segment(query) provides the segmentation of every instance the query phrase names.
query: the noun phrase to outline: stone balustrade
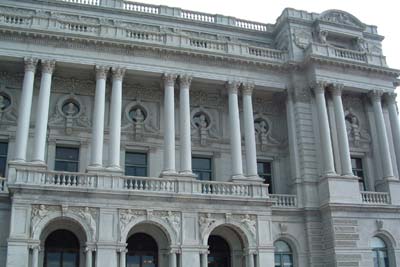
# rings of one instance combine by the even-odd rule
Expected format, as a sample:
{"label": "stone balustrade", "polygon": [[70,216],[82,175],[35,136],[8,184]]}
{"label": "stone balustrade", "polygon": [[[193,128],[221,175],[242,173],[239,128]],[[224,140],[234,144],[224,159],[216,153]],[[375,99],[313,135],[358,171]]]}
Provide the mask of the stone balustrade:
{"label": "stone balustrade", "polygon": [[391,202],[389,193],[383,192],[376,192],[362,191],[361,194],[363,203],[370,204],[390,204]]}
{"label": "stone balustrade", "polygon": [[181,12],[181,16],[182,18],[192,20],[205,22],[214,23],[215,21],[215,17],[212,15],[204,13],[197,12],[185,10],[182,10]]}
{"label": "stone balustrade", "polygon": [[78,4],[91,5],[97,6],[100,5],[100,0],[63,0],[61,1],[72,3]]}
{"label": "stone balustrade", "polygon": [[123,9],[131,11],[147,13],[152,14],[159,14],[159,7],[157,6],[147,4],[131,2],[132,1],[124,1],[123,4]]}
{"label": "stone balustrade", "polygon": [[296,195],[280,194],[271,194],[270,197],[274,202],[273,206],[275,207],[284,208],[296,208],[297,206],[297,199]]}
{"label": "stone balustrade", "polygon": [[179,194],[217,197],[250,198],[265,200],[269,200],[268,189],[268,185],[257,183],[243,183],[229,182],[207,181],[200,181],[193,179],[179,179],[178,177],[168,178],[138,177],[117,175],[78,173],[38,170],[18,168],[10,168],[9,175],[10,187],[17,186],[40,186],[44,189],[49,188],[64,188],[82,190],[113,190],[122,192],[133,191],[142,193]]}

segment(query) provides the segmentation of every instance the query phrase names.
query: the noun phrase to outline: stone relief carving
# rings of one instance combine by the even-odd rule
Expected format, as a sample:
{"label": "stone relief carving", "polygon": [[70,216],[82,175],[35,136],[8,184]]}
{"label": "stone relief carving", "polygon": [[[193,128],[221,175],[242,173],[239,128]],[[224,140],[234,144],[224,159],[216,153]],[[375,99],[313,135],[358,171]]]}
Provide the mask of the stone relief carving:
{"label": "stone relief carving", "polygon": [[281,143],[278,141],[273,137],[272,138],[271,129],[271,124],[267,118],[263,116],[258,115],[258,117],[256,114],[254,121],[255,133],[256,137],[256,141],[260,146],[262,151],[265,151],[268,145],[278,145]]}
{"label": "stone relief carving", "polygon": [[129,99],[145,101],[144,100],[155,102],[160,102],[162,99],[162,92],[159,88],[159,84],[151,84],[150,86],[146,87],[140,84],[126,85],[124,83],[124,88],[128,88],[125,92],[124,98],[125,97]]}
{"label": "stone relief carving", "polygon": [[74,127],[80,127],[89,128],[91,125],[90,121],[86,113],[86,108],[79,98],[73,94],[68,95],[60,97],[55,107],[55,111],[52,117],[50,117],[49,122],[50,125],[59,125],[65,123],[64,125],[66,134],[72,134]]}
{"label": "stone relief carving", "polygon": [[[72,78],[64,78],[55,76],[53,79],[52,84],[52,92],[59,93],[63,93],[72,94],[75,92],[79,92],[80,95],[87,95],[91,96],[94,95],[95,91],[95,82],[91,80],[79,80]],[[35,83],[35,86],[39,86],[41,84],[39,83]]]}
{"label": "stone relief carving", "polygon": [[345,111],[345,113],[346,127],[349,141],[351,145],[355,147],[359,147],[362,143],[368,143],[372,140],[369,134],[366,130],[361,127],[360,119],[359,118],[355,113],[352,108],[350,108]]}
{"label": "stone relief carving", "polygon": [[90,228],[92,237],[92,240],[95,240],[96,234],[96,222],[93,215],[94,211],[88,207],[84,207],[86,208],[80,208],[78,212],[78,215],[83,219],[86,221]]}
{"label": "stone relief carving", "polygon": [[310,44],[312,40],[312,36],[310,32],[306,31],[305,29],[295,28],[292,35],[295,45],[302,49],[304,49]]}
{"label": "stone relief carving", "polygon": [[194,106],[215,107],[219,108],[223,105],[222,101],[223,97],[221,97],[220,93],[216,92],[207,92],[203,90],[190,90],[190,97],[191,105]]}
{"label": "stone relief carving", "polygon": [[240,222],[244,225],[244,227],[248,229],[255,238],[256,232],[256,221],[254,217],[252,217],[248,214],[247,214],[243,216]]}
{"label": "stone relief carving", "polygon": [[206,146],[208,141],[211,139],[216,139],[217,137],[216,129],[215,127],[215,123],[213,123],[212,117],[205,109],[201,108],[196,108],[191,112],[191,116],[192,134],[193,135],[199,138],[199,142],[201,146]]}
{"label": "stone relief carving", "polygon": [[142,211],[137,211],[130,209],[126,209],[124,210],[120,210],[119,216],[120,220],[120,233],[122,234],[125,230],[128,224],[135,220],[137,217],[144,214]]}
{"label": "stone relief carving", "polygon": [[356,27],[360,27],[364,28],[365,26],[356,18],[348,13],[338,10],[330,10],[326,12],[324,12],[321,16],[321,20],[329,22],[335,23],[352,26]]}
{"label": "stone relief carving", "polygon": [[201,236],[204,236],[205,232],[215,223],[216,223],[216,219],[212,218],[210,213],[208,213],[199,217],[199,222],[200,232]]}
{"label": "stone relief carving", "polygon": [[325,44],[327,44],[327,41],[328,31],[319,31],[318,34],[318,36],[320,43]]}
{"label": "stone relief carving", "polygon": [[382,230],[384,225],[384,221],[382,220],[377,219],[375,222],[376,222],[376,226],[378,230]]}
{"label": "stone relief carving", "polygon": [[181,226],[181,219],[179,215],[179,213],[175,212],[169,211],[168,210],[167,215],[166,215],[162,217],[172,228],[175,232],[178,238],[180,232]]}
{"label": "stone relief carving", "polygon": [[31,238],[33,234],[36,231],[37,227],[42,220],[49,215],[49,211],[50,212],[45,205],[42,204],[37,207],[33,207],[31,215]]}
{"label": "stone relief carving", "polygon": [[279,223],[279,228],[281,232],[282,233],[286,233],[288,229],[288,225],[285,223]]}
{"label": "stone relief carving", "polygon": [[0,122],[15,122],[17,119],[17,113],[15,107],[15,103],[11,94],[2,89],[0,89]]}
{"label": "stone relief carving", "polygon": [[159,126],[156,124],[157,118],[154,114],[156,113],[155,109],[154,104],[152,105],[149,103],[143,103],[140,101],[135,101],[127,104],[125,108],[125,114],[123,130],[127,130],[132,129],[133,133],[133,139],[139,141],[143,140],[146,133],[156,133],[160,130],[156,127]]}

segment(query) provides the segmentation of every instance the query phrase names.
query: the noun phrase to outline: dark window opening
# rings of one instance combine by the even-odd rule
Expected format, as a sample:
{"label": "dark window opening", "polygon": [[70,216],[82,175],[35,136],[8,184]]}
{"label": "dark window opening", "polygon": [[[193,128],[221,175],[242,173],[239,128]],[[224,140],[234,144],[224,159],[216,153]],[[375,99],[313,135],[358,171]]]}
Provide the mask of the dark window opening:
{"label": "dark window opening", "polygon": [[125,175],[130,176],[147,176],[147,154],[143,153],[130,152],[126,152],[125,157]]}
{"label": "dark window opening", "polygon": [[5,174],[7,162],[8,147],[8,143],[4,142],[0,142],[0,177],[5,177]]}
{"label": "dark window opening", "polygon": [[137,233],[128,238],[127,244],[128,242],[128,251],[126,257],[126,261],[127,267],[158,267],[158,248],[157,244],[154,239],[150,236],[146,234],[142,233]]}
{"label": "dark window opening", "polygon": [[198,180],[211,181],[212,179],[212,162],[211,158],[196,157],[192,157],[192,166],[193,172],[197,177]]}
{"label": "dark window opening", "polygon": [[208,240],[209,251],[208,258],[208,267],[229,267],[231,266],[230,259],[231,259],[230,252],[230,248],[227,242],[222,237],[214,235],[211,235]]}
{"label": "dark window opening", "polygon": [[57,171],[78,172],[79,166],[79,148],[67,147],[58,147],[57,145],[56,149],[55,164],[55,170]]}
{"label": "dark window opening", "polygon": [[45,244],[45,250],[44,267],[79,267],[79,255],[80,247],[79,242],[76,236],[71,232],[67,230],[56,230],[49,235],[46,239]]}
{"label": "dark window opening", "polygon": [[257,167],[258,175],[263,179],[265,184],[269,184],[268,191],[271,195],[273,192],[272,166],[272,162],[264,161],[260,161],[258,162],[257,163]]}
{"label": "dark window opening", "polygon": [[359,177],[359,182],[360,190],[365,192],[366,188],[364,176],[364,172],[361,158],[358,158],[352,157],[351,160],[353,175]]}

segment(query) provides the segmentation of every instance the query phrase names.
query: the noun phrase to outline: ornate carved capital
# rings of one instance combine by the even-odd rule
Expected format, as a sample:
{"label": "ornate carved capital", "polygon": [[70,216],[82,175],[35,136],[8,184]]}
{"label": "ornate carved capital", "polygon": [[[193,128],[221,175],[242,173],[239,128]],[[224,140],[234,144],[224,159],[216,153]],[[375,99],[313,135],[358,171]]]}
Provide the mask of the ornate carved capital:
{"label": "ornate carved capital", "polygon": [[254,89],[254,83],[246,83],[242,85],[242,93],[245,95],[249,95],[251,96]]}
{"label": "ornate carved capital", "polygon": [[173,87],[175,83],[175,81],[177,77],[177,75],[175,74],[168,73],[164,73],[162,78],[164,82],[164,85],[169,87]]}
{"label": "ornate carved capital", "polygon": [[122,81],[123,78],[126,70],[124,67],[112,67],[112,74],[113,79]]}
{"label": "ornate carved capital", "polygon": [[55,66],[55,62],[56,64],[55,60],[41,60],[42,73],[46,73],[51,74],[53,73]]}
{"label": "ornate carved capital", "polygon": [[371,100],[371,101],[376,102],[380,102],[383,94],[383,91],[379,90],[371,90],[368,94],[368,95]]}
{"label": "ornate carved capital", "polygon": [[25,57],[24,60],[24,64],[25,72],[27,71],[31,71],[35,72],[36,71],[36,67],[38,62],[38,59],[36,58],[29,57]]}
{"label": "ornate carved capital", "polygon": [[312,90],[314,93],[315,94],[324,94],[325,92],[325,90],[328,84],[326,81],[317,81],[310,86]]}
{"label": "ornate carved capital", "polygon": [[185,75],[180,75],[179,80],[180,85],[180,89],[187,88],[189,89],[190,85],[191,85],[192,77],[193,76]]}
{"label": "ornate carved capital", "polygon": [[238,93],[238,89],[240,85],[240,82],[234,81],[228,81],[225,83],[225,87],[227,88],[229,94],[236,94]]}
{"label": "ornate carved capital", "polygon": [[331,92],[333,96],[341,96],[343,91],[344,85],[339,83],[333,83],[335,84],[330,84],[329,89]]}
{"label": "ornate carved capital", "polygon": [[387,92],[389,93],[385,93],[384,96],[383,94],[384,98],[388,104],[395,104],[396,102],[396,100],[397,94],[393,92]]}
{"label": "ornate carved capital", "polygon": [[97,65],[95,67],[96,76],[96,80],[101,79],[106,79],[109,68],[110,67],[105,66],[101,66]]}

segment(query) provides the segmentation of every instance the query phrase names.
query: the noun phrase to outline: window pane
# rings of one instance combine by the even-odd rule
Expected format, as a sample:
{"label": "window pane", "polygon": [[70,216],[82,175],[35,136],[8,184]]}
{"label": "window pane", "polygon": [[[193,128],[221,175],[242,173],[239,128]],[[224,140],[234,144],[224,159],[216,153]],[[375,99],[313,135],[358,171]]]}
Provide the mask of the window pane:
{"label": "window pane", "polygon": [[0,142],[0,156],[7,156],[8,147],[8,143]]}
{"label": "window pane", "polygon": [[0,177],[5,177],[6,159],[7,158],[1,157],[0,157]]}
{"label": "window pane", "polygon": [[211,160],[207,158],[193,158],[192,161],[193,168],[196,169],[210,170],[211,168]]}
{"label": "window pane", "polygon": [[128,152],[126,153],[125,164],[128,165],[147,165],[147,155],[143,153],[136,153]]}
{"label": "window pane", "polygon": [[64,252],[63,255],[63,267],[76,267],[77,258],[77,254],[76,253],[72,253]]}
{"label": "window pane", "polygon": [[78,171],[79,161],[79,148],[60,147],[56,147],[56,149],[55,170],[59,171],[76,172]]}
{"label": "window pane", "polygon": [[147,169],[142,167],[137,167],[136,170],[136,176],[145,176],[147,175],[146,171],[147,173]]}
{"label": "window pane", "polygon": [[56,159],[61,159],[78,161],[79,159],[79,149],[77,148],[59,147],[57,147],[56,150]]}
{"label": "window pane", "polygon": [[206,172],[202,172],[201,175],[201,180],[203,180],[210,181],[211,179],[211,173]]}
{"label": "window pane", "polygon": [[143,256],[143,267],[155,267],[155,260],[153,256]]}
{"label": "window pane", "polygon": [[125,175],[130,176],[135,176],[135,172],[136,168],[134,167],[126,166],[125,169]]}
{"label": "window pane", "polygon": [[275,267],[280,267],[281,265],[281,258],[279,254],[275,254]]}
{"label": "window pane", "polygon": [[47,267],[60,267],[61,257],[61,253],[57,252],[53,253],[49,252],[48,254],[47,252]]}
{"label": "window pane", "polygon": [[127,258],[127,267],[140,267],[140,256],[132,256],[128,255]]}

